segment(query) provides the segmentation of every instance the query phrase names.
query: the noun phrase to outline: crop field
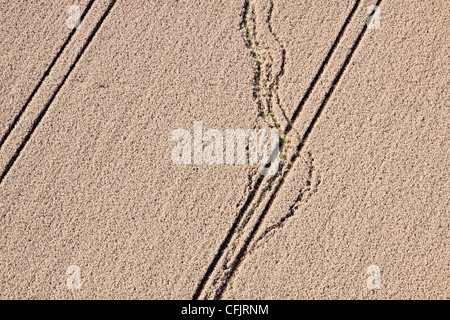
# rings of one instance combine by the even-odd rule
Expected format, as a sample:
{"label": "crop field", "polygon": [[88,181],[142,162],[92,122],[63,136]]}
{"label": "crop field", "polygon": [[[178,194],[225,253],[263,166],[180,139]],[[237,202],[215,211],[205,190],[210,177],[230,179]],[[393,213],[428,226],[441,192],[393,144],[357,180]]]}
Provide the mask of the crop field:
{"label": "crop field", "polygon": [[306,0],[96,0],[14,1],[0,0],[0,299],[185,299],[189,300],[332,299],[448,299],[450,295],[450,183],[449,0],[350,0],[328,1]]}

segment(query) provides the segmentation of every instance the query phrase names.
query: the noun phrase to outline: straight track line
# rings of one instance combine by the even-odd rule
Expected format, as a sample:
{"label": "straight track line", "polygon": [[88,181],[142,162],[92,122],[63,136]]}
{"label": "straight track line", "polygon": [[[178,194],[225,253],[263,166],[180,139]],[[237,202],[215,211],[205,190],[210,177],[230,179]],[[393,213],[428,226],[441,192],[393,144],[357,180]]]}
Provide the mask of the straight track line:
{"label": "straight track line", "polygon": [[[279,191],[283,185],[286,177],[293,165],[293,164],[299,156],[300,152],[322,112],[334,91],[342,76],[368,28],[366,23],[364,26],[358,36],[345,60],[338,73],[334,79],[328,91],[314,117],[304,134],[296,149],[296,153],[291,158],[290,165],[284,173],[281,179],[280,179],[262,213],[249,236],[246,240],[231,268],[226,280],[220,287],[214,299],[221,299],[225,290],[237,269],[245,257],[245,255],[250,244],[257,232],[275,199]],[[381,4],[382,0],[377,0],[376,7]],[[373,11],[370,15],[373,15]]]}
{"label": "straight track line", "polygon": [[[30,103],[33,98],[49,74],[59,58],[74,35],[77,29],[75,27],[69,35],[50,64],[37,84],[21,109],[16,115],[12,122],[9,126],[7,131],[5,132],[0,141],[0,150],[3,145],[11,133],[14,129],[18,122]],[[88,4],[81,17],[80,18],[80,24],[91,8],[95,0],[91,0]]]}
{"label": "straight track line", "polygon": [[61,89],[65,83],[70,74],[73,70],[88,46],[91,42],[97,32],[106,18],[116,2],[116,0],[112,0],[108,6],[106,10],[94,28],[86,41],[84,45],[78,54],[75,60],[70,67],[63,80],[58,86],[49,100],[41,111],[38,116],[35,120],[30,130],[27,134],[22,142],[8,163],[6,167],[2,173],[0,177],[0,185],[7,174],[19,156],[22,151],[48,110],[50,106]]}
{"label": "straight track line", "polygon": [[[254,188],[249,194],[244,204],[223,241],[220,246],[218,251],[214,257],[203,277],[199,283],[195,291],[192,299],[197,300],[202,292],[206,284],[232,238],[246,211],[256,195],[262,183],[264,176],[260,176],[256,182]],[[334,52],[341,40],[344,33],[360,3],[360,0],[356,0],[354,5],[351,11],[347,17],[328,53],[302,99],[294,114],[285,131],[285,135],[291,131],[294,123],[314,88],[319,79],[323,73],[325,68]],[[316,122],[321,109],[313,120],[305,134],[304,139],[308,136],[312,128],[311,124]],[[243,20],[248,10],[249,1],[245,0],[243,8]],[[241,22],[241,28],[245,25]],[[244,250],[246,250],[248,245],[247,243]],[[254,236],[252,233],[250,241]]]}
{"label": "straight track line", "polygon": [[294,112],[288,125],[285,131],[285,136],[291,131],[292,127],[302,110],[310,95],[314,89],[317,83],[324,71],[335,50],[340,42],[343,35],[359,5],[361,0],[357,0],[354,5],[351,11],[347,17],[344,23],[337,36],[325,58],[322,63],[319,69],[309,86],[305,94]]}

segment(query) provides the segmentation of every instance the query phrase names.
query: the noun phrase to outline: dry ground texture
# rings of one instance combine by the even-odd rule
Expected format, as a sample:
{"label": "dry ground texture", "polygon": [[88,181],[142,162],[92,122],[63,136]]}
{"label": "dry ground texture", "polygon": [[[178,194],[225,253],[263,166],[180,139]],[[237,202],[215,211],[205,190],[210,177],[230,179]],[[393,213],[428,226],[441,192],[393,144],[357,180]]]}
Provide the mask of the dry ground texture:
{"label": "dry ground texture", "polygon": [[[143,1],[104,0],[0,1],[0,299],[446,299],[450,298],[449,221],[449,124],[449,52],[450,0],[350,0],[328,1],[306,0],[159,0]],[[177,142],[170,139],[174,130],[185,129],[193,135],[196,120],[206,129],[276,129],[279,134],[280,164],[275,175],[260,175],[260,164],[175,164],[171,156]]]}

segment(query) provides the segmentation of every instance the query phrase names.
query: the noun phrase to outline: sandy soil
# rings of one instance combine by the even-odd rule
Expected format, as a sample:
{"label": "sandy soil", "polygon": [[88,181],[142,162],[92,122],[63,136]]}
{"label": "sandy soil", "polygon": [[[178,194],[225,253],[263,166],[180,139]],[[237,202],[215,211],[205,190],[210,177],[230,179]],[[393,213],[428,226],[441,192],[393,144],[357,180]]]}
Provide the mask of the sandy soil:
{"label": "sandy soil", "polygon": [[0,137],[2,144],[9,128],[18,114],[42,79],[72,31],[66,25],[67,14],[65,10],[72,5],[77,5],[83,13],[89,1],[85,0],[75,1],[70,0],[46,1],[36,1],[30,2],[1,0],[0,5],[1,10],[0,37],[0,59],[1,63],[0,76],[0,103],[1,107],[0,122]]}
{"label": "sandy soil", "polygon": [[[444,299],[449,297],[449,142],[448,42],[449,4],[444,1],[416,2],[407,6],[401,1],[381,1],[381,29],[367,29],[367,7],[377,1],[289,1],[285,0],[179,1],[104,1],[48,4],[1,3],[0,44],[0,134],[5,136],[0,153],[0,299],[144,299],[243,299],[399,299]],[[275,176],[260,176],[258,165],[196,164],[174,164],[170,156],[176,143],[169,138],[175,129],[185,129],[194,137],[194,121],[202,121],[203,130],[278,128],[283,142],[280,169]],[[72,32],[66,25],[67,7],[74,4],[88,10],[79,29]],[[76,265],[81,271],[81,289],[67,289],[67,267]],[[374,290],[367,287],[368,267],[375,265],[381,270],[380,288]]]}
{"label": "sandy soil", "polygon": [[[440,299],[449,297],[449,201],[449,167],[448,157],[449,147],[448,34],[442,26],[448,24],[448,16],[441,14],[449,9],[443,2],[435,2],[433,6],[423,4],[405,7],[399,0],[382,3],[382,29],[368,31],[323,112],[298,160],[297,168],[293,169],[268,213],[245,260],[240,266],[223,298],[348,299]],[[370,265],[377,265],[381,271],[381,290],[367,290],[366,279],[371,275],[366,272]],[[291,193],[296,187],[297,195]]]}

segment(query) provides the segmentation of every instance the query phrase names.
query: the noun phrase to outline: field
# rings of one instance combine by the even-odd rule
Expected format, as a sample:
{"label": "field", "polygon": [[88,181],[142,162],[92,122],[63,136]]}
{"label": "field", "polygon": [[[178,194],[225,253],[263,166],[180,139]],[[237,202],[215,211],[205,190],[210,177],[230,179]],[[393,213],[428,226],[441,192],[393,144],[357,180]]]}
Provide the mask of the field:
{"label": "field", "polygon": [[[448,299],[450,295],[449,224],[449,39],[450,1],[348,0],[333,1],[251,0],[168,0],[134,1],[106,0],[0,1],[0,299]],[[275,171],[264,169],[261,153],[278,156]],[[229,132],[245,134],[245,145],[230,138]]]}

